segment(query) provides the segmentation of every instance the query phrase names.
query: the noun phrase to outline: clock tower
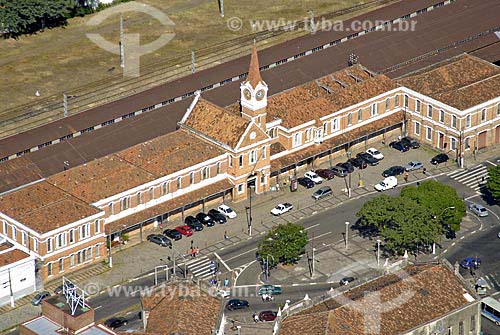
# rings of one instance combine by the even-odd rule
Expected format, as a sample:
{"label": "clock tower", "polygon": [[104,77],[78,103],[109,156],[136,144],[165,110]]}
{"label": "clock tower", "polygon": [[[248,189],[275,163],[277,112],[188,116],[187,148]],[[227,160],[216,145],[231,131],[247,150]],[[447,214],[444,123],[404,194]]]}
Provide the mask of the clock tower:
{"label": "clock tower", "polygon": [[255,44],[253,47],[247,79],[241,83],[240,89],[241,95],[240,99],[241,103],[241,112],[243,117],[253,120],[259,127],[265,131],[266,119],[267,96],[268,88],[267,84],[262,79],[260,72],[257,51]]}

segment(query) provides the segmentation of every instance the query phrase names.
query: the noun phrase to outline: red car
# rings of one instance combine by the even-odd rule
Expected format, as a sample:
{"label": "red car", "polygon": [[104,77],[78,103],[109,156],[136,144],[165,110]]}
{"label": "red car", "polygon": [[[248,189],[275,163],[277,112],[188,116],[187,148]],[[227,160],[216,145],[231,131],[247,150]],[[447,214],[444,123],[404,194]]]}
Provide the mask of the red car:
{"label": "red car", "polygon": [[270,322],[275,320],[277,316],[277,313],[273,311],[267,310],[268,311],[263,311],[259,313],[259,320],[264,322],[265,321]]}
{"label": "red car", "polygon": [[334,178],[334,173],[329,169],[319,169],[315,171],[317,175],[325,179],[329,180]]}
{"label": "red car", "polygon": [[176,230],[183,235],[188,236],[192,236],[193,234],[193,232],[191,228],[187,225],[183,225],[175,228],[175,230]]}

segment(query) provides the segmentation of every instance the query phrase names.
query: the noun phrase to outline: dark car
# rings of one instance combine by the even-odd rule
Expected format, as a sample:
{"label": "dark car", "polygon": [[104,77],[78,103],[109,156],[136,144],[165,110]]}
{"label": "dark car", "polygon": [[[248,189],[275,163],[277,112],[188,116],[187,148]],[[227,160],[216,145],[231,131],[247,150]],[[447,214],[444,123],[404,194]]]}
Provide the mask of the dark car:
{"label": "dark car", "polygon": [[104,322],[104,325],[113,330],[120,327],[128,324],[128,320],[122,317],[112,317]]}
{"label": "dark car", "polygon": [[318,200],[324,197],[328,196],[332,194],[332,190],[330,186],[325,186],[323,187],[322,187],[313,193],[312,196],[315,200]]}
{"label": "dark car", "polygon": [[342,162],[344,163],[340,163],[336,164],[336,166],[341,167],[343,167],[348,173],[352,173],[354,170],[354,166],[348,162]]}
{"label": "dark car", "polygon": [[260,321],[265,322],[271,322],[275,320],[277,316],[277,313],[273,311],[268,310],[266,311],[261,311],[258,316]]}
{"label": "dark car", "polygon": [[408,146],[413,149],[416,149],[420,147],[420,146],[419,142],[414,139],[413,139],[410,137],[404,137],[401,139],[401,143],[402,142]]}
{"label": "dark car", "polygon": [[384,177],[395,176],[403,174],[405,172],[405,168],[401,166],[393,166],[388,169],[384,171],[383,172],[382,174]]}
{"label": "dark car", "polygon": [[215,225],[215,221],[214,218],[209,215],[202,212],[201,212],[197,214],[196,217],[202,224],[208,227],[214,226]]}
{"label": "dark car", "polygon": [[170,247],[172,246],[172,242],[166,237],[160,234],[151,234],[147,236],[147,240],[161,246],[166,247]]}
{"label": "dark car", "polygon": [[356,157],[354,158],[350,158],[348,162],[353,166],[359,169],[365,169],[367,166],[367,164],[365,160],[360,157]]}
{"label": "dark car", "polygon": [[431,164],[435,165],[446,162],[450,159],[449,158],[447,154],[442,153],[433,157],[430,162],[431,162]]}
{"label": "dark car", "polygon": [[334,178],[334,172],[329,169],[319,169],[315,171],[316,174],[321,177],[325,179],[330,180]]}
{"label": "dark car", "polygon": [[460,262],[460,266],[464,268],[469,269],[473,268],[476,269],[480,267],[481,263],[481,259],[477,257],[467,257]]}
{"label": "dark car", "polygon": [[345,177],[348,175],[348,171],[344,168],[339,166],[335,166],[330,169],[336,176],[344,178]]}
{"label": "dark car", "polygon": [[196,218],[192,216],[187,216],[185,219],[185,224],[189,226],[192,230],[197,231],[201,231],[203,230],[203,226],[201,222]]}
{"label": "dark car", "polygon": [[339,283],[341,285],[345,285],[343,286],[347,285],[352,282],[357,278],[354,277],[345,277],[341,279]]}
{"label": "dark car", "polygon": [[226,309],[231,310],[244,309],[249,307],[249,305],[248,301],[239,299],[232,299],[228,301],[226,305]]}
{"label": "dark car", "polygon": [[50,293],[47,291],[43,291],[39,293],[31,300],[32,305],[37,306],[39,306],[42,302],[45,299],[49,297],[50,297]]}
{"label": "dark car", "polygon": [[410,146],[405,143],[401,141],[394,141],[389,144],[390,147],[397,150],[401,152],[406,152],[410,150]]}
{"label": "dark car", "polygon": [[[65,285],[60,285],[54,289],[54,294],[59,294],[63,292],[63,286]],[[69,282],[65,282],[66,284],[66,288],[69,289],[73,289],[75,287],[73,283]]]}
{"label": "dark car", "polygon": [[315,184],[314,183],[311,179],[304,177],[300,177],[302,178],[298,178],[297,181],[299,184],[307,188],[311,188],[314,187]]}
{"label": "dark car", "polygon": [[166,236],[174,240],[180,240],[182,238],[182,234],[176,230],[172,229],[167,229],[162,233]]}
{"label": "dark car", "polygon": [[221,213],[218,210],[214,209],[210,209],[208,213],[208,215],[212,217],[214,221],[220,224],[223,224],[227,222],[227,218]]}
{"label": "dark car", "polygon": [[365,152],[361,152],[356,155],[356,157],[363,159],[368,165],[373,166],[377,165],[379,164],[379,160],[378,160],[369,154]]}

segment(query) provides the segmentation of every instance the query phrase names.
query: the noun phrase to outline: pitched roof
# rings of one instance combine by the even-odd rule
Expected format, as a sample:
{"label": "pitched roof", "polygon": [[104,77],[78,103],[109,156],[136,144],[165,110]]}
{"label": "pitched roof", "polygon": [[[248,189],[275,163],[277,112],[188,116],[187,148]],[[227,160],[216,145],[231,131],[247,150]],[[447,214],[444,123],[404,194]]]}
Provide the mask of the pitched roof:
{"label": "pitched roof", "polygon": [[250,122],[238,115],[230,112],[200,97],[185,121],[186,125],[191,128],[220,143],[227,145],[232,148],[236,146]]}
{"label": "pitched roof", "polygon": [[152,295],[142,298],[143,308],[149,312],[146,330],[147,333],[194,335],[209,335],[213,334],[221,306],[221,300],[211,296],[200,290],[196,285],[172,284],[165,287]]}
{"label": "pitched roof", "polygon": [[257,49],[255,45],[253,45],[248,74],[246,81],[249,82],[252,87],[255,88],[259,82],[263,82],[260,72],[259,62],[258,57]]}
{"label": "pitched roof", "polygon": [[[4,243],[0,245],[0,258],[0,267],[4,266],[5,265],[11,264],[21,260],[29,257],[30,255],[27,253],[14,247],[10,244],[9,244]],[[8,247],[6,249],[2,248],[4,247]]]}
{"label": "pitched roof", "polygon": [[[405,267],[401,273],[387,275],[350,290],[342,295],[346,299],[346,303],[342,305],[339,298],[332,298],[285,319],[282,324],[279,334],[293,335],[328,334],[358,335],[365,332],[365,321],[363,311],[381,311],[378,323],[380,327],[379,333],[386,335],[394,335],[403,333],[420,325],[451,312],[470,303],[470,296],[458,278],[448,269],[442,265],[431,265],[415,266]],[[387,303],[398,298],[402,300],[394,308],[384,313],[380,306],[381,301]],[[321,332],[317,327],[318,323],[325,326]],[[377,293],[371,296],[364,294],[368,291]]]}
{"label": "pitched roof", "polygon": [[94,207],[45,181],[24,187],[18,190],[0,197],[0,212],[1,212],[31,228],[39,233],[44,233],[77,221],[84,218],[101,212],[98,208]]}

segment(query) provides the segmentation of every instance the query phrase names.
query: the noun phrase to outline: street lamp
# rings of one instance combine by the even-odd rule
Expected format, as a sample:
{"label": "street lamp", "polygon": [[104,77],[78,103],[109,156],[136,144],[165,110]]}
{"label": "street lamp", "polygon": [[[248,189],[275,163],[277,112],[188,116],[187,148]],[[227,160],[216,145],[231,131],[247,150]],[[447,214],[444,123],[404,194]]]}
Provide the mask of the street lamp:
{"label": "street lamp", "polygon": [[[348,197],[351,198],[351,173],[348,173]],[[351,158],[351,152],[349,149],[346,153],[347,154],[348,162]]]}
{"label": "street lamp", "polygon": [[346,229],[345,234],[345,245],[347,251],[348,248],[348,228],[350,223],[349,222],[345,222]]}
{"label": "street lamp", "polygon": [[381,240],[379,239],[377,239],[377,266],[380,267],[380,246]]}

